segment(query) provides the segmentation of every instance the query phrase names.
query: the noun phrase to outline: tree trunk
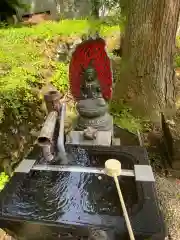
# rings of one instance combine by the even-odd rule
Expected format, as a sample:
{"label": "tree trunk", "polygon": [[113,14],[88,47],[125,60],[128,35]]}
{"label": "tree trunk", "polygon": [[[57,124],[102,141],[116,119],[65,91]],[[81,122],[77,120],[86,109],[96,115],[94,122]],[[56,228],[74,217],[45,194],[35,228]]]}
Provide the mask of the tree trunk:
{"label": "tree trunk", "polygon": [[126,12],[127,16],[127,23],[125,31],[125,38],[123,48],[122,64],[120,78],[115,87],[114,100],[117,101],[124,99],[126,103],[130,105],[135,112],[142,115],[150,117],[156,117],[159,112],[164,112],[168,109],[173,109],[175,101],[175,78],[173,66],[173,60],[175,45],[175,40],[179,14],[180,10],[180,0],[129,0],[127,6]]}
{"label": "tree trunk", "polygon": [[97,19],[99,19],[99,10],[101,6],[101,4],[100,0],[91,0],[92,6],[92,16],[96,18]]}

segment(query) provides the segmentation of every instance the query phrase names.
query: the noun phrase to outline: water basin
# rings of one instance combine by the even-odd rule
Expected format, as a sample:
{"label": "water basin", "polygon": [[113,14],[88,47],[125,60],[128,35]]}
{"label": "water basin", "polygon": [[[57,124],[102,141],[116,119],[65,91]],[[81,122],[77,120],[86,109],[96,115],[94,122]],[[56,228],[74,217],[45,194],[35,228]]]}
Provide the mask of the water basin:
{"label": "water basin", "polygon": [[[16,181],[16,186],[13,193],[9,192],[4,199],[3,204],[3,214],[16,217],[18,215],[26,218],[30,217],[37,220],[57,221],[59,219],[60,221],[79,222],[84,222],[88,213],[88,223],[93,217],[95,215],[103,217],[103,215],[112,216],[122,216],[122,212],[116,188],[112,178],[105,175],[99,175],[84,173],[56,172],[34,172],[29,173],[24,179],[24,182],[20,179]],[[133,166],[133,159],[130,155],[123,153],[115,154],[111,153],[107,154],[96,152],[89,154],[89,151],[78,147],[69,149],[69,153],[72,165],[91,166],[103,167],[106,160],[110,158],[116,158],[122,161],[122,168],[131,169]],[[134,178],[130,177],[120,177],[119,179],[126,204],[126,205],[131,215],[139,202],[138,196],[142,195],[142,190],[139,194],[140,187],[137,192],[137,190]],[[99,220],[95,223],[95,224],[99,224]]]}
{"label": "water basin", "polygon": [[[0,228],[11,230],[18,236],[18,240],[53,240],[58,239],[62,240],[67,239],[81,239],[88,236],[89,228],[103,229],[107,231],[111,230],[115,235],[111,240],[122,239],[128,239],[128,235],[118,197],[114,182],[111,177],[84,173],[56,172],[50,172],[46,171],[40,172],[31,171],[29,174],[21,173],[16,173],[0,194]],[[164,232],[164,227],[162,217],[157,203],[154,184],[150,182],[135,182],[134,177],[120,177],[119,180],[134,232],[137,240],[143,240],[149,237],[159,235],[156,239],[163,240]],[[121,161],[122,168],[133,169],[133,164],[148,164],[147,152],[143,148],[135,146],[115,146],[110,148],[84,149],[77,147],[67,148],[70,164],[74,165],[103,167],[106,160],[110,158],[115,158]],[[32,159],[36,158],[38,162],[42,162],[42,158],[38,148],[35,148],[27,158]]]}

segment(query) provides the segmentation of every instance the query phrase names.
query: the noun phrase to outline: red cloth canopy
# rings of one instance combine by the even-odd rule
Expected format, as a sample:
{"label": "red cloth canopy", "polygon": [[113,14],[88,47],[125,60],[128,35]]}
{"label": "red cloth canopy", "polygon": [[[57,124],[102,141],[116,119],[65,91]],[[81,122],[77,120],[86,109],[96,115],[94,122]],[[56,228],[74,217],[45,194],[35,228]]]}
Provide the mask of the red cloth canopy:
{"label": "red cloth canopy", "polygon": [[89,65],[91,61],[91,66],[94,67],[97,73],[98,80],[99,80],[103,97],[107,100],[111,99],[112,95],[112,73],[111,69],[110,60],[106,52],[105,47],[105,41],[102,39],[98,39],[94,40],[89,40],[85,41],[77,46],[75,52],[73,53],[69,68],[69,74],[70,86],[71,92],[74,98],[77,100],[80,98],[80,88],[82,77],[83,69],[86,69]]}

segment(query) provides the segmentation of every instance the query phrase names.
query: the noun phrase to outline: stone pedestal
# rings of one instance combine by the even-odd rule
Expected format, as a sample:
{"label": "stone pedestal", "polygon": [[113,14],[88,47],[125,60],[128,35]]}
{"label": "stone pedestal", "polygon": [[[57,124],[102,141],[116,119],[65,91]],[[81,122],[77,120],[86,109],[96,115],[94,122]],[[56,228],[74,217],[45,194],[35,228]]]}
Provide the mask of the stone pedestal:
{"label": "stone pedestal", "polygon": [[77,121],[76,130],[82,131],[88,127],[92,127],[100,131],[109,131],[113,132],[113,120],[112,116],[108,113],[108,105],[103,98],[98,98],[96,99],[90,99],[80,100],[77,104],[77,110],[79,114]]}

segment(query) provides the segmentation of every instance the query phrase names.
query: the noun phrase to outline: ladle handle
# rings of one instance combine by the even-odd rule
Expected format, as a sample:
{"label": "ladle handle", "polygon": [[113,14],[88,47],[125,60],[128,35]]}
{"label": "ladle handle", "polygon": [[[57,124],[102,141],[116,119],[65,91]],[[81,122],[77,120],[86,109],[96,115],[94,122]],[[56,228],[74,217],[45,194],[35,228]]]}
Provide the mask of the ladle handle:
{"label": "ladle handle", "polygon": [[125,204],[122,193],[120,187],[119,182],[117,176],[118,175],[114,175],[113,177],[115,182],[119,197],[123,212],[126,223],[130,238],[130,240],[135,240],[134,234],[132,229],[128,214]]}

